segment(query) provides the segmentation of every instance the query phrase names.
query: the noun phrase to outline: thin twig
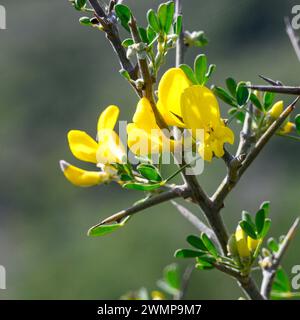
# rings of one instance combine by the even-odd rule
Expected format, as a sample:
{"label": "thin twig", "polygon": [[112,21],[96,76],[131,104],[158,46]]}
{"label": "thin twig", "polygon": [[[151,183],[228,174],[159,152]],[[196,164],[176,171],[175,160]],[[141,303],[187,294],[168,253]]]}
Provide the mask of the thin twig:
{"label": "thin twig", "polygon": [[187,266],[183,274],[181,281],[181,287],[178,293],[174,298],[174,300],[182,300],[185,298],[190,280],[193,272],[195,269],[194,264],[191,264]]}
{"label": "thin twig", "polygon": [[300,87],[291,86],[273,85],[249,85],[248,88],[255,90],[267,92],[272,92],[281,94],[300,95]]}
{"label": "thin twig", "polygon": [[288,17],[285,17],[286,31],[290,39],[292,45],[299,61],[300,61],[300,41],[299,37],[295,34],[294,30],[290,22]]}
{"label": "thin twig", "polygon": [[267,299],[269,298],[276,273],[279,267],[283,257],[296,233],[299,223],[300,219],[298,218],[297,218],[285,237],[283,242],[282,242],[278,251],[273,257],[271,266],[263,269],[263,278],[261,288],[261,294]]}
{"label": "thin twig", "polygon": [[121,221],[123,219],[128,216],[130,216],[146,209],[152,207],[156,205],[170,200],[176,198],[186,198],[190,196],[190,191],[186,189],[186,187],[177,186],[172,189],[156,196],[151,197],[144,201],[132,206],[113,215],[100,222],[97,226]]}

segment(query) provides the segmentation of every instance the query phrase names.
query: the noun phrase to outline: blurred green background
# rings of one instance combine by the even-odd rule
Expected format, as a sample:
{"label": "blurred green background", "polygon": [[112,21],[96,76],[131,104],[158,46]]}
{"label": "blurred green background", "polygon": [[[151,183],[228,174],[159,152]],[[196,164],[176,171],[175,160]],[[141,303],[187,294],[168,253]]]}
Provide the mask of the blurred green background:
{"label": "blurred green background", "polygon": [[[69,129],[84,129],[94,136],[98,114],[108,104],[118,104],[122,109],[121,118],[129,120],[133,114],[137,99],[127,84],[118,74],[119,65],[102,33],[78,24],[80,14],[73,9],[67,0],[1,0],[7,11],[7,31],[1,31],[0,88],[1,99],[0,114],[1,177],[0,192],[0,263],[7,269],[7,290],[0,291],[0,299],[116,299],[130,289],[137,289],[143,286],[154,289],[165,265],[175,261],[173,254],[176,249],[186,245],[185,236],[196,231],[176,211],[169,203],[136,215],[125,228],[114,234],[103,238],[90,238],[86,236],[87,229],[101,219],[131,204],[142,196],[137,192],[125,191],[114,185],[86,189],[76,188],[66,181],[59,169],[58,160],[64,159],[78,165],[68,149],[66,135]],[[204,49],[191,49],[186,57],[190,64],[199,52],[206,52],[210,62],[218,65],[213,80],[216,85],[224,85],[225,77],[232,76],[239,80],[259,81],[258,74],[263,74],[290,84],[299,84],[299,65],[284,29],[283,17],[290,14],[294,1],[227,0],[219,1],[184,0],[185,27],[189,30],[204,30],[211,43]],[[263,200],[271,200],[273,224],[271,234],[277,237],[286,231],[299,213],[299,166],[300,144],[275,137],[228,198],[223,214],[230,231],[234,230],[242,209],[254,212]],[[202,299],[236,299],[242,294],[234,281],[215,271],[205,272],[196,271],[193,275],[187,298]],[[225,171],[222,161],[213,161],[199,178],[209,193],[213,192]],[[145,12],[150,8],[156,8],[161,1],[129,1],[125,1],[136,13],[140,23],[145,25]],[[299,235],[290,248],[284,264],[290,276],[291,265],[300,264],[299,248],[300,242]],[[222,111],[225,116],[227,107],[222,105]],[[202,215],[197,208],[192,208],[196,214]]]}

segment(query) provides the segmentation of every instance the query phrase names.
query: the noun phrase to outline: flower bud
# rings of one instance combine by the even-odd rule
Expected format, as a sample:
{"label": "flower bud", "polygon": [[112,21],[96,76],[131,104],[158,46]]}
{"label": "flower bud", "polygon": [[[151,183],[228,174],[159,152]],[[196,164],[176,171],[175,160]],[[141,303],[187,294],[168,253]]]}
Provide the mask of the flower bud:
{"label": "flower bud", "polygon": [[277,102],[276,102],[269,111],[268,113],[272,118],[277,119],[283,111],[284,105],[283,106],[283,102],[282,100]]}
{"label": "flower bud", "polygon": [[290,122],[288,122],[281,128],[280,132],[283,134],[288,134],[292,132],[295,128],[296,127],[294,123]]}
{"label": "flower bud", "polygon": [[258,245],[259,241],[259,240],[254,239],[248,236],[247,239],[247,243],[248,249],[252,252],[250,253],[254,253]]}
{"label": "flower bud", "polygon": [[247,261],[250,257],[251,256],[250,251],[247,244],[247,236],[243,229],[239,226],[238,226],[236,230],[235,235],[237,247],[238,252],[242,262],[247,262]]}

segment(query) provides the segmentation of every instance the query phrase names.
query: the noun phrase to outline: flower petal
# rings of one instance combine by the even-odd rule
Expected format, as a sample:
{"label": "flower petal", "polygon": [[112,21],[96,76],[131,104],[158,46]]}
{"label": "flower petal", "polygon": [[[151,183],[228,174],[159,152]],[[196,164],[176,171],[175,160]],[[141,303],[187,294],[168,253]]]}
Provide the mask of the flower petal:
{"label": "flower petal", "polygon": [[194,85],[186,88],[181,96],[181,107],[182,117],[185,124],[188,128],[193,129],[202,129],[213,126],[220,121],[220,115],[219,106],[217,100],[212,91],[207,88],[203,86],[198,85]]}
{"label": "flower petal", "polygon": [[66,178],[73,184],[77,186],[86,187],[87,187],[100,184],[109,180],[109,176],[106,172],[94,171],[86,171],[72,165],[62,160],[61,162],[60,160],[60,166]]}
{"label": "flower petal", "polygon": [[98,148],[98,145],[96,141],[85,132],[84,131],[76,130],[71,130],[68,134],[68,140],[70,149],[74,156],[80,160],[95,163],[97,163],[96,157],[96,153]]}
{"label": "flower petal", "polygon": [[140,99],[137,106],[136,111],[133,117],[133,121],[137,126],[138,127],[150,132],[153,129],[159,128],[156,122],[155,116],[149,101],[147,98],[143,98],[141,99]]}
{"label": "flower petal", "polygon": [[107,129],[114,129],[115,126],[119,116],[119,112],[120,112],[118,107],[114,105],[110,105],[101,113],[98,120],[97,131],[98,133],[100,130]]}
{"label": "flower petal", "polygon": [[179,68],[171,68],[163,75],[160,81],[158,88],[158,104],[157,106],[161,114],[168,125],[176,125],[183,126],[183,124],[175,115],[179,116],[181,118],[182,116],[180,100],[181,100],[181,96],[185,89],[191,86],[190,82],[183,71]]}

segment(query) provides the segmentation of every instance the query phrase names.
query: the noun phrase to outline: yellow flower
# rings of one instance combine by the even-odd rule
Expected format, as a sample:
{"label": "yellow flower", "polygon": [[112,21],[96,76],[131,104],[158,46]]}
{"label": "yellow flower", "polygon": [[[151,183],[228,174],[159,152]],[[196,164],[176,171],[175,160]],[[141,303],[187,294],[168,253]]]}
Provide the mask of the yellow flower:
{"label": "yellow flower", "polygon": [[159,84],[158,91],[158,108],[167,124],[171,126],[174,125],[192,130],[192,134],[196,139],[196,130],[201,128],[204,132],[203,141],[200,141],[200,146],[198,150],[201,156],[207,161],[211,161],[213,156],[220,157],[224,155],[223,143],[228,143],[233,144],[234,140],[234,135],[231,129],[227,127],[221,117],[218,102],[213,92],[204,86],[192,84],[180,68],[171,68],[163,76]]}
{"label": "yellow flower", "polygon": [[259,240],[255,239],[252,238],[248,236],[247,239],[247,245],[249,250],[253,253],[254,253],[259,243]]}
{"label": "yellow flower", "polygon": [[250,251],[248,247],[247,240],[247,236],[243,229],[239,226],[238,226],[235,233],[237,248],[239,255],[241,259],[246,259],[250,258]]}
{"label": "yellow flower", "polygon": [[295,124],[291,122],[287,122],[280,130],[280,133],[284,134],[288,134],[292,132],[295,128]]}
{"label": "yellow flower", "polygon": [[181,143],[167,138],[168,132],[166,131],[162,131],[157,124],[150,102],[146,98],[142,98],[139,102],[135,113],[133,117],[133,123],[129,123],[127,126],[128,142],[128,146],[133,153],[138,155],[147,156],[151,154],[155,154],[163,152],[168,152],[173,151],[177,143]]}
{"label": "yellow flower", "polygon": [[268,113],[272,118],[277,119],[283,111],[284,107],[283,101],[279,101],[275,103],[269,111]]}
{"label": "yellow flower", "polygon": [[95,163],[102,171],[86,171],[71,165],[64,161],[60,162],[62,171],[68,180],[75,185],[80,186],[90,186],[99,184],[111,180],[116,173],[111,164],[116,163],[120,163],[124,160],[125,154],[124,146],[122,144],[119,137],[114,130],[119,114],[119,110],[117,106],[111,105],[102,112],[98,120],[97,131],[97,141],[96,141],[84,131],[76,130],[71,130],[68,134],[68,139],[70,150],[77,159],[87,162]]}

